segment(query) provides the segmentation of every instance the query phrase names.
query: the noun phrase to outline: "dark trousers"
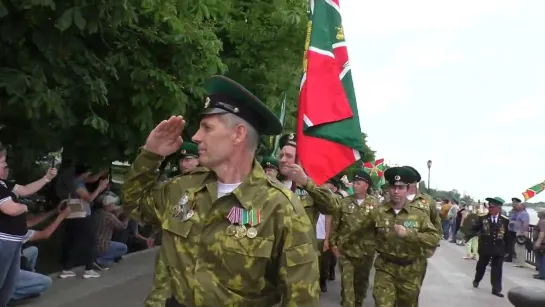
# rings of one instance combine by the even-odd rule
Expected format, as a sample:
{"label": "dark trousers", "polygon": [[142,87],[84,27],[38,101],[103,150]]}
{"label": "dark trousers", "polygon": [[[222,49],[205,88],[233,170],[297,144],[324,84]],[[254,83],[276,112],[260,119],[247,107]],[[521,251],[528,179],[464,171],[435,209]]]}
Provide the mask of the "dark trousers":
{"label": "dark trousers", "polygon": [[514,250],[514,246],[516,243],[516,232],[512,231],[509,231],[508,235],[510,244],[508,245],[506,249],[508,250],[506,252],[507,254],[505,258],[505,261],[511,262],[514,257],[516,257]]}
{"label": "dark trousers", "polygon": [[476,269],[474,281],[478,283],[483,279],[486,269],[489,263],[491,264],[491,279],[492,291],[502,292],[502,272],[503,266],[504,256],[494,256],[482,254],[479,254],[479,258],[477,262]]}
{"label": "dark trousers", "polygon": [[69,270],[78,265],[84,265],[86,270],[92,270],[95,257],[95,234],[93,222],[90,215],[85,218],[68,219],[64,221],[65,226],[64,233],[63,248],[61,256],[61,263],[63,270]]}
{"label": "dark trousers", "polygon": [[324,252],[325,269],[327,275],[326,279],[327,277],[330,281],[335,279],[335,270],[337,263],[337,259],[336,257],[331,250],[331,249],[328,250]]}
{"label": "dark trousers", "polygon": [[186,306],[181,304],[173,297],[175,296],[171,296],[171,297],[167,299],[165,303],[165,307],[184,307]]}

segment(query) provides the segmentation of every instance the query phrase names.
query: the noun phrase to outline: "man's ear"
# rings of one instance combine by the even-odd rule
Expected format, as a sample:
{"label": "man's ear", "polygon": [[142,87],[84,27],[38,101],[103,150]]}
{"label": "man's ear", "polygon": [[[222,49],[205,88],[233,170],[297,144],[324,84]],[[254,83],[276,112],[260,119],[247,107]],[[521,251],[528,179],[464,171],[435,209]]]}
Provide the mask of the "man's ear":
{"label": "man's ear", "polygon": [[239,124],[234,127],[235,134],[234,132],[234,140],[235,144],[238,144],[244,140],[247,135],[247,129],[244,125],[240,124]]}

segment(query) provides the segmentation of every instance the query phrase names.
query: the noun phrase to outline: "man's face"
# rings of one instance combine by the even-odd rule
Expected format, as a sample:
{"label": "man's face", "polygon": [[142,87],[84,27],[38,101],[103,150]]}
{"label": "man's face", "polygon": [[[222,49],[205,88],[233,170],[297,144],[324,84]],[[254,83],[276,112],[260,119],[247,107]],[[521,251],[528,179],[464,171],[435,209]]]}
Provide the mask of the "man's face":
{"label": "man's face", "polygon": [[193,170],[197,167],[199,162],[198,158],[194,157],[185,157],[179,160],[179,168],[182,174]]}
{"label": "man's face", "polygon": [[283,175],[288,176],[288,172],[289,172],[288,166],[289,166],[295,163],[296,153],[296,148],[292,146],[287,145],[282,148],[280,152],[279,161],[279,165],[280,173]]}
{"label": "man's face", "polygon": [[236,143],[240,142],[246,135],[242,136],[237,132],[239,127],[237,126],[230,128],[220,119],[220,115],[207,115],[201,120],[199,129],[192,138],[193,142],[198,143],[199,157],[199,162],[201,165],[212,169],[221,164],[232,156],[235,148]]}
{"label": "man's face", "polygon": [[264,169],[266,175],[272,178],[277,178],[278,172],[278,170],[276,168],[268,167]]}
{"label": "man's face", "polygon": [[519,202],[514,202],[513,204],[513,208],[518,211],[522,210],[523,207],[521,203]]}
{"label": "man's face", "polygon": [[398,203],[402,201],[407,198],[408,192],[408,185],[390,185],[389,189],[390,199],[395,202]]}
{"label": "man's face", "polygon": [[360,194],[358,195],[365,194],[367,191],[369,186],[368,183],[362,180],[354,180],[353,183],[353,189],[355,194]]}
{"label": "man's face", "polygon": [[500,206],[489,204],[489,209],[488,209],[490,214],[493,215],[498,215],[500,211]]}

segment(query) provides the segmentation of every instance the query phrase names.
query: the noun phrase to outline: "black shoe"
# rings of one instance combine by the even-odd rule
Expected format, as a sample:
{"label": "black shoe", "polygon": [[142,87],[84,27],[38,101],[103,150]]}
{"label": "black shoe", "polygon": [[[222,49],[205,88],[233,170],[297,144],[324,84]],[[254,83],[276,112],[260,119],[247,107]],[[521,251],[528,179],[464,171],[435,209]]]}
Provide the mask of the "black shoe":
{"label": "black shoe", "polygon": [[122,261],[123,259],[124,258],[120,256],[114,259],[115,264],[116,263],[118,263]]}
{"label": "black shoe", "polygon": [[7,307],[16,306],[24,305],[29,303],[35,299],[41,296],[41,294],[32,294],[32,295],[19,299],[12,299],[8,302]]}
{"label": "black shoe", "polygon": [[325,283],[320,285],[321,292],[325,293],[326,291],[327,293],[327,286]]}
{"label": "black shoe", "polygon": [[478,288],[479,284],[479,282],[473,281],[473,286],[474,288]]}
{"label": "black shoe", "polygon": [[328,278],[328,280],[333,281],[336,279],[335,273],[331,274],[330,274]]}
{"label": "black shoe", "polygon": [[109,270],[109,267],[105,265],[99,264],[99,263],[95,261],[93,264],[94,269],[101,271],[104,271]]}
{"label": "black shoe", "polygon": [[492,294],[492,295],[502,298],[505,296],[499,291],[494,291],[493,289]]}

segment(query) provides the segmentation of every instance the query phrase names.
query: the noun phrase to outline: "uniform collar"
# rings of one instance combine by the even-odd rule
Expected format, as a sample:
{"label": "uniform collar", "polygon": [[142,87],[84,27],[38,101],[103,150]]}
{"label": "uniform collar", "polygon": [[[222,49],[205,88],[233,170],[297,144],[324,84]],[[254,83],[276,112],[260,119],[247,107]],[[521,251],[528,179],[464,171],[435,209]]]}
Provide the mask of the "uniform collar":
{"label": "uniform collar", "polygon": [[[267,178],[268,178],[263,169],[258,162],[254,159],[252,170],[249,175],[232,193],[240,203],[244,209],[250,210],[251,209],[258,209],[262,208],[263,202],[255,202],[254,198],[259,196],[259,193],[252,193],[259,189],[267,186]],[[202,186],[195,191],[196,192],[206,188],[213,202],[217,201],[217,195],[218,191],[217,184],[217,177],[215,173],[211,172]]]}

